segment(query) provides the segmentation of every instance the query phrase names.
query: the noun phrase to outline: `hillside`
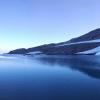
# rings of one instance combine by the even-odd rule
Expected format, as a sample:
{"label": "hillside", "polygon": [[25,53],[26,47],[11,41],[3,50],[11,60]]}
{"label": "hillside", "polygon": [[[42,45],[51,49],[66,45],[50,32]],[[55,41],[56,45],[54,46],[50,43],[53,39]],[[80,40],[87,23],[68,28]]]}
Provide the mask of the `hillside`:
{"label": "hillside", "polygon": [[[92,31],[91,31],[88,33],[79,37],[71,39],[71,40],[65,42],[54,44],[48,44],[35,47],[34,47],[27,49],[23,49],[25,48],[14,50],[9,52],[9,54],[36,54],[34,53],[38,54],[42,54],[53,55],[63,55],[78,54],[99,54],[100,50],[100,48],[99,50],[95,48],[99,48],[100,45],[100,28]],[[84,53],[85,52],[90,50],[92,50],[92,52]],[[94,48],[94,53],[93,51]]]}

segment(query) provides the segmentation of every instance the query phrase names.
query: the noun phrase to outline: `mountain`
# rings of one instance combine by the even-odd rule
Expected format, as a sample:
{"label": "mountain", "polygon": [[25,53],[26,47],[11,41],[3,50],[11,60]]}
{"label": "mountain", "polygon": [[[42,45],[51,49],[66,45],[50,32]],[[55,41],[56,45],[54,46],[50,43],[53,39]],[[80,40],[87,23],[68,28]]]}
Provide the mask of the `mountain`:
{"label": "mountain", "polygon": [[67,42],[72,42],[70,43],[77,42],[88,41],[93,40],[100,39],[100,28],[97,29],[92,31],[88,33],[77,38],[72,39],[69,41]]}
{"label": "mountain", "polygon": [[43,52],[54,48],[55,44],[46,44],[44,45],[43,45],[31,48],[26,49],[24,48],[17,49],[9,52],[9,54],[27,54],[35,52]]}
{"label": "mountain", "polygon": [[19,49],[15,50],[9,52],[9,54],[40,54],[55,55],[63,55],[78,54],[96,54],[96,55],[100,54],[100,28],[97,29],[92,31],[86,34],[76,38],[74,38],[68,41],[55,44],[47,44],[31,48],[26,49],[24,48]]}

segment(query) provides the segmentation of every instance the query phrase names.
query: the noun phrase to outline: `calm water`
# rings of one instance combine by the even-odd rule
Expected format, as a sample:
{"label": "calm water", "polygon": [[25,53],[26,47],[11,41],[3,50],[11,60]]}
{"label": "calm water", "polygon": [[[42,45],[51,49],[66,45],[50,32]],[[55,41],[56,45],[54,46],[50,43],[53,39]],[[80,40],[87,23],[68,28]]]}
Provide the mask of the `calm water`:
{"label": "calm water", "polygon": [[65,56],[59,57],[61,56],[57,56],[51,57],[53,56],[39,57],[38,57],[18,56],[0,56],[0,100],[100,100],[100,57],[90,56],[71,56],[63,57]]}

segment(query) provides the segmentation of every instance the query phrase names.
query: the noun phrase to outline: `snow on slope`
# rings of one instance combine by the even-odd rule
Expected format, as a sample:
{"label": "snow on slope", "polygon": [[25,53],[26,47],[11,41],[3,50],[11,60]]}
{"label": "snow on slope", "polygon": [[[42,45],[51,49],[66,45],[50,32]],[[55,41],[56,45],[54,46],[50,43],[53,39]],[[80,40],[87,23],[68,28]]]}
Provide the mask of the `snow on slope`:
{"label": "snow on slope", "polygon": [[100,55],[100,46],[97,47],[93,49],[81,52],[77,53],[78,54],[91,54]]}
{"label": "snow on slope", "polygon": [[60,45],[58,45],[55,47],[62,46],[70,45],[74,44],[87,43],[91,43],[100,42],[100,39],[96,39],[96,40],[85,41],[72,43],[67,43]]}
{"label": "snow on slope", "polygon": [[100,50],[99,52],[94,55],[100,55]]}
{"label": "snow on slope", "polygon": [[37,54],[41,54],[43,52],[37,51],[33,52],[26,53],[28,54],[33,54],[31,55]]}
{"label": "snow on slope", "polygon": [[[96,47],[96,48],[85,51],[76,53],[77,54],[91,54],[100,55],[100,46]],[[89,43],[96,43],[100,42],[100,39],[96,39],[96,40],[85,41],[81,42],[71,43],[65,43],[62,45],[56,45],[55,47],[63,46],[75,44]],[[38,54],[42,54],[42,52],[40,51],[32,51],[34,52],[30,52],[26,54],[33,55]]]}

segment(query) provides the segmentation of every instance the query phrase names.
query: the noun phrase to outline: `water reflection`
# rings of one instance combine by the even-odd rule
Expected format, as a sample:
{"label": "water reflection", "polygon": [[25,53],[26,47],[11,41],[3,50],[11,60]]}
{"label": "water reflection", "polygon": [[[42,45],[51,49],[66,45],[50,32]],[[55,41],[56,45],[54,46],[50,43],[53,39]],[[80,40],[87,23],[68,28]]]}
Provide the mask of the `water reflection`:
{"label": "water reflection", "polygon": [[41,57],[37,59],[41,62],[41,63],[49,65],[53,67],[55,65],[60,65],[58,66],[70,68],[73,70],[77,70],[91,77],[97,78],[100,79],[100,57],[94,56],[68,56],[66,57],[61,57],[63,58],[57,57]]}

